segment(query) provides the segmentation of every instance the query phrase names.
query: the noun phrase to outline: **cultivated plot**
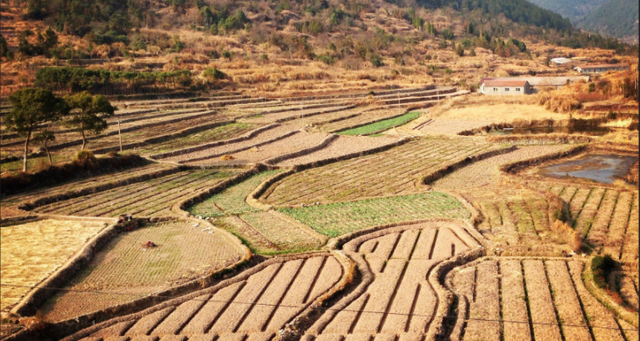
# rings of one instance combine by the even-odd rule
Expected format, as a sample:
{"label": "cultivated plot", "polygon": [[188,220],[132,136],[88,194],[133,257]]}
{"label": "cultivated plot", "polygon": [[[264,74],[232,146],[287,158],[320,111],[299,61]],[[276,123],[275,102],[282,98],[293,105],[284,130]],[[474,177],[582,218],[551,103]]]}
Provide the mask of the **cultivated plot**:
{"label": "cultivated plot", "polygon": [[[189,298],[173,300],[165,308],[153,307],[139,314],[135,314],[125,317],[118,323],[107,323],[103,328],[91,328],[91,337],[114,338],[120,336],[129,337],[133,340],[148,338],[164,340],[209,340],[217,339],[224,340],[268,340],[319,297],[335,285],[343,275],[343,267],[334,257],[327,254],[271,263],[261,265],[219,285],[190,294]],[[77,340],[81,338],[80,333],[64,339],[66,341]]]}
{"label": "cultivated plot", "polygon": [[593,297],[586,288],[581,277],[583,263],[578,261],[528,259],[487,259],[456,269],[448,275],[448,283],[461,299],[458,306],[457,320],[452,339],[457,340],[619,340],[639,339],[637,330],[623,329],[613,313],[608,310]]}
{"label": "cultivated plot", "polygon": [[265,202],[278,207],[299,205],[303,203],[309,204],[317,202],[324,203],[347,201],[369,197],[388,196],[418,193],[424,190],[422,186],[422,178],[453,163],[461,161],[468,157],[499,149],[501,146],[468,140],[418,139],[380,153],[347,160],[308,170],[291,175],[273,185],[260,199]]}
{"label": "cultivated plot", "polygon": [[435,317],[439,302],[432,283],[428,282],[428,276],[432,268],[440,262],[479,244],[457,223],[433,223],[413,225],[374,233],[357,238],[344,245],[345,253],[358,263],[358,269],[363,275],[363,283],[325,312],[307,331],[307,337],[315,340],[338,339],[367,339],[373,336],[386,339],[415,340],[423,339]]}
{"label": "cultivated plot", "polygon": [[80,216],[90,216],[113,217],[126,213],[131,215],[147,217],[156,216],[172,216],[171,209],[173,204],[187,197],[193,196],[216,185],[238,171],[230,170],[183,170],[169,175],[157,177],[148,180],[66,200],[55,202],[36,208],[34,212],[41,213]]}
{"label": "cultivated plot", "polygon": [[[148,225],[133,231],[119,234],[94,256],[91,262],[82,272],[75,276],[65,288],[69,290],[61,292],[48,301],[43,308],[46,319],[53,321],[63,320],[137,299],[158,291],[201,277],[238,261],[244,255],[237,243],[221,232],[196,226],[192,222],[173,220]],[[149,240],[156,244],[156,247],[149,248],[144,245]]]}
{"label": "cultivated plot", "polygon": [[41,282],[61,266],[89,240],[108,224],[102,222],[58,220],[45,219],[21,224],[0,227],[1,239],[1,262],[0,271],[3,284],[0,288],[1,298],[0,310],[4,311],[14,305],[34,286]]}
{"label": "cultivated plot", "polygon": [[296,208],[284,208],[279,211],[309,226],[318,232],[329,237],[333,237],[381,225],[406,221],[412,221],[436,218],[461,219],[469,218],[470,214],[466,209],[463,204],[453,197],[440,192],[431,191],[421,194],[393,197],[368,199],[351,202],[346,202],[323,205],[318,205]]}

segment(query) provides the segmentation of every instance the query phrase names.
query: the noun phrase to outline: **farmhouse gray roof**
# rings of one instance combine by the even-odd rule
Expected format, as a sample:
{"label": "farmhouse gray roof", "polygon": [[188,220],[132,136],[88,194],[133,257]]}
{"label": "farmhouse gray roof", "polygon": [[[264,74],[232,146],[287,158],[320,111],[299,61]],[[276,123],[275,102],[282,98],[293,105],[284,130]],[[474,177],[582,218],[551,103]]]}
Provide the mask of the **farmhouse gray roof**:
{"label": "farmhouse gray roof", "polygon": [[487,87],[515,87],[520,86],[524,87],[528,82],[525,80],[503,80],[496,79],[492,80],[485,80],[483,84]]}

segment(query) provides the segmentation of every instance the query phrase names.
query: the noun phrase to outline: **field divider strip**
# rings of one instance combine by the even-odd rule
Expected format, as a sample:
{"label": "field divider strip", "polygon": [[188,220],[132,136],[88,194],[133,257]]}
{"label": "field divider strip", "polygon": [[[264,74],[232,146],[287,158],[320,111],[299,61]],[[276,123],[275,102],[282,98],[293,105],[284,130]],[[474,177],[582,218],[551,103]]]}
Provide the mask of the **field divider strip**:
{"label": "field divider strip", "polygon": [[[301,264],[298,267],[294,275],[287,285],[287,286],[280,297],[270,313],[268,317],[261,328],[261,332],[265,332],[283,300],[286,297],[289,290],[292,286],[306,263],[307,259],[303,259]],[[326,260],[326,256],[322,261]]]}
{"label": "field divider strip", "polygon": [[216,153],[200,157],[183,160],[178,161],[178,163],[191,163],[200,161],[207,160],[225,155],[228,155],[255,148],[270,144],[287,138],[299,133],[300,133],[300,130],[294,130],[278,136],[274,138],[247,146],[241,147],[234,149],[221,153]]}
{"label": "field divider strip", "polygon": [[[204,144],[197,146],[189,147],[168,152],[152,155],[148,157],[155,160],[167,158],[172,156],[176,156],[207,149],[223,145],[246,141],[265,131],[278,127],[281,124],[271,124],[261,127],[257,128],[239,137],[229,139],[225,140],[212,142]],[[235,120],[229,122],[231,123],[235,122]]]}
{"label": "field divider strip", "polygon": [[289,153],[276,156],[263,161],[266,164],[276,164],[283,161],[294,158],[313,153],[314,152],[325,148],[332,142],[338,138],[339,136],[335,134],[330,134],[321,141],[321,142],[314,146],[302,149]]}

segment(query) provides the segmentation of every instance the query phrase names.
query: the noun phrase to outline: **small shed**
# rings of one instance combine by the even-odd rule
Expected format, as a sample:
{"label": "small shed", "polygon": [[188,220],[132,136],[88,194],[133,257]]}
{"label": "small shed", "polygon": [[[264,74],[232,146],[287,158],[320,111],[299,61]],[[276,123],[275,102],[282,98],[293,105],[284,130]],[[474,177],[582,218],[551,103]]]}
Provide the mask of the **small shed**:
{"label": "small shed", "polygon": [[483,81],[480,87],[480,92],[486,95],[522,95],[531,93],[531,86],[527,80],[496,80],[488,79]]}

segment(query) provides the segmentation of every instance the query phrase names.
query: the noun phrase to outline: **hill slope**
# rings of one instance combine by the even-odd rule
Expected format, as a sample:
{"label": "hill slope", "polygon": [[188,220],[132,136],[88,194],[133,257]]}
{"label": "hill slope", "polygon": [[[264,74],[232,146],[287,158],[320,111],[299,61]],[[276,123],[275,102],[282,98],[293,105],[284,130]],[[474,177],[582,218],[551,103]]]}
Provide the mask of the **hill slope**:
{"label": "hill slope", "polygon": [[596,9],[581,21],[578,25],[583,28],[603,34],[620,38],[628,42],[638,43],[638,18],[639,2],[636,0],[609,0],[601,6]]}
{"label": "hill slope", "polygon": [[587,16],[607,1],[608,0],[529,0],[531,3],[559,14],[566,18],[570,19],[574,24]]}

